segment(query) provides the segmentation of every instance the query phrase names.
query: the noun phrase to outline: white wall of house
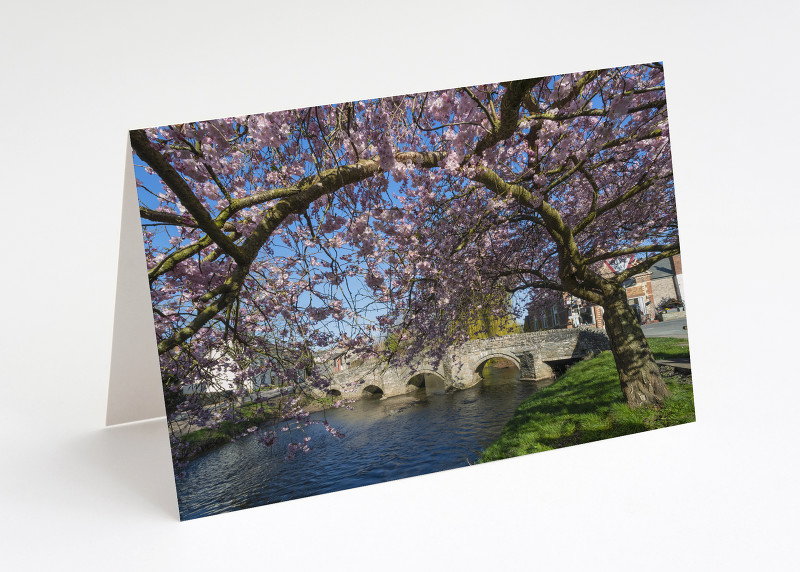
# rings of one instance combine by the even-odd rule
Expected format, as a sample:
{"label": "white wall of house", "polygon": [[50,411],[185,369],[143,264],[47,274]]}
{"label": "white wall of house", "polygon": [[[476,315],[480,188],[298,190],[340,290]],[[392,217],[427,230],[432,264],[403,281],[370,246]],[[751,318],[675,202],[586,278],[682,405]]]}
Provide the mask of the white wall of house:
{"label": "white wall of house", "polygon": [[678,274],[674,276],[675,287],[677,291],[679,300],[685,304],[685,300],[683,280],[683,274]]}

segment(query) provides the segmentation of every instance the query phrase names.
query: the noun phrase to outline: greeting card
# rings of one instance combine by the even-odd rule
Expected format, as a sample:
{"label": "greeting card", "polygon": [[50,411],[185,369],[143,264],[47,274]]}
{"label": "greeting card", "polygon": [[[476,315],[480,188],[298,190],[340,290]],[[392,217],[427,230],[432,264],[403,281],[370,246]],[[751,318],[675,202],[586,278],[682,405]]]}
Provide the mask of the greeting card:
{"label": "greeting card", "polygon": [[[153,371],[159,368],[162,397],[143,399],[130,382],[130,398],[112,400],[140,415],[166,413],[182,520],[559,448],[695,420],[664,76],[662,63],[636,65],[131,130],[131,186],[136,186],[145,260],[119,283],[149,294],[152,313],[138,317]],[[109,421],[130,420],[109,404]]]}

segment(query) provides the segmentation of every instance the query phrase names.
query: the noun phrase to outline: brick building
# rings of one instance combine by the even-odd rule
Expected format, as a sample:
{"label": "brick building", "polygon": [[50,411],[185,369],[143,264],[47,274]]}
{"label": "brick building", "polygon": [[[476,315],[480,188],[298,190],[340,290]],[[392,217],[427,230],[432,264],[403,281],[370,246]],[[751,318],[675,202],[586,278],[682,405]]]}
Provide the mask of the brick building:
{"label": "brick building", "polygon": [[529,332],[552,329],[560,329],[581,326],[592,326],[604,329],[602,307],[593,305],[588,302],[565,293],[559,303],[535,310],[529,310],[524,323],[524,331]]}
{"label": "brick building", "polygon": [[[636,309],[643,322],[654,321],[665,304],[669,303],[673,306],[684,306],[683,279],[680,253],[670,258],[657,262],[648,270],[631,278],[624,283],[626,290],[629,304]],[[549,307],[530,311],[525,319],[525,331],[534,331],[581,326],[594,326],[598,328],[604,328],[602,308],[564,293],[562,301]],[[637,261],[632,257],[612,266],[605,263],[600,272],[605,275],[611,275],[631,266]]]}
{"label": "brick building", "polygon": [[684,306],[683,281],[680,253],[670,258],[659,261],[648,270],[635,276],[625,283],[628,300],[629,304],[637,308],[645,321],[654,321],[659,313],[667,303],[676,306]]}

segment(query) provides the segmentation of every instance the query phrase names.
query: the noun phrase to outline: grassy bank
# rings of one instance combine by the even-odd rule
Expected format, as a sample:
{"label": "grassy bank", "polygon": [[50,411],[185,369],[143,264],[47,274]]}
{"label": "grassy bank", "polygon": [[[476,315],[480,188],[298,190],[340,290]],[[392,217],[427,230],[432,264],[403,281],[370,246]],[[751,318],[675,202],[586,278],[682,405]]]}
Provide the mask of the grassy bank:
{"label": "grassy bank", "polygon": [[[181,436],[181,441],[190,447],[191,453],[188,458],[193,458],[227,443],[246,432],[248,428],[268,422],[278,423],[280,416],[281,406],[278,399],[270,403],[250,403],[236,407],[237,412],[241,418],[238,422],[224,421],[213,427],[205,427],[194,430]],[[329,397],[316,399],[306,396],[302,401],[302,407],[307,412],[312,412],[333,407],[334,398]]]}
{"label": "grassy bank", "polygon": [[[503,431],[501,437],[483,452],[480,463],[579,444],[695,421],[692,385],[679,375],[664,375],[671,395],[660,409],[650,407],[630,410],[625,403],[611,352],[604,352],[595,358],[576,364],[553,384],[537,392],[521,404]],[[688,341],[684,339],[668,338],[652,338],[648,340],[656,359],[689,357]]]}
{"label": "grassy bank", "polygon": [[206,427],[194,430],[182,436],[180,440],[196,449],[193,456],[197,455],[231,441],[231,439],[247,430],[251,426],[260,424],[274,418],[276,413],[275,408],[261,403],[249,403],[242,406],[237,406],[237,411],[242,419],[236,422],[224,421],[213,427]]}

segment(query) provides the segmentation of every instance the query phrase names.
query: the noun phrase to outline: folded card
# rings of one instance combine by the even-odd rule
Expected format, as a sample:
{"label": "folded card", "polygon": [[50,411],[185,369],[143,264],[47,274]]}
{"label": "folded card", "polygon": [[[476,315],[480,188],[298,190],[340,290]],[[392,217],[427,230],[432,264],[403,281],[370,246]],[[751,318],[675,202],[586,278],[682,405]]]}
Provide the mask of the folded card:
{"label": "folded card", "polygon": [[182,520],[573,445],[695,420],[663,65],[650,63],[181,124],[131,130],[122,233],[128,265],[120,265],[112,368],[108,423],[166,414]]}

